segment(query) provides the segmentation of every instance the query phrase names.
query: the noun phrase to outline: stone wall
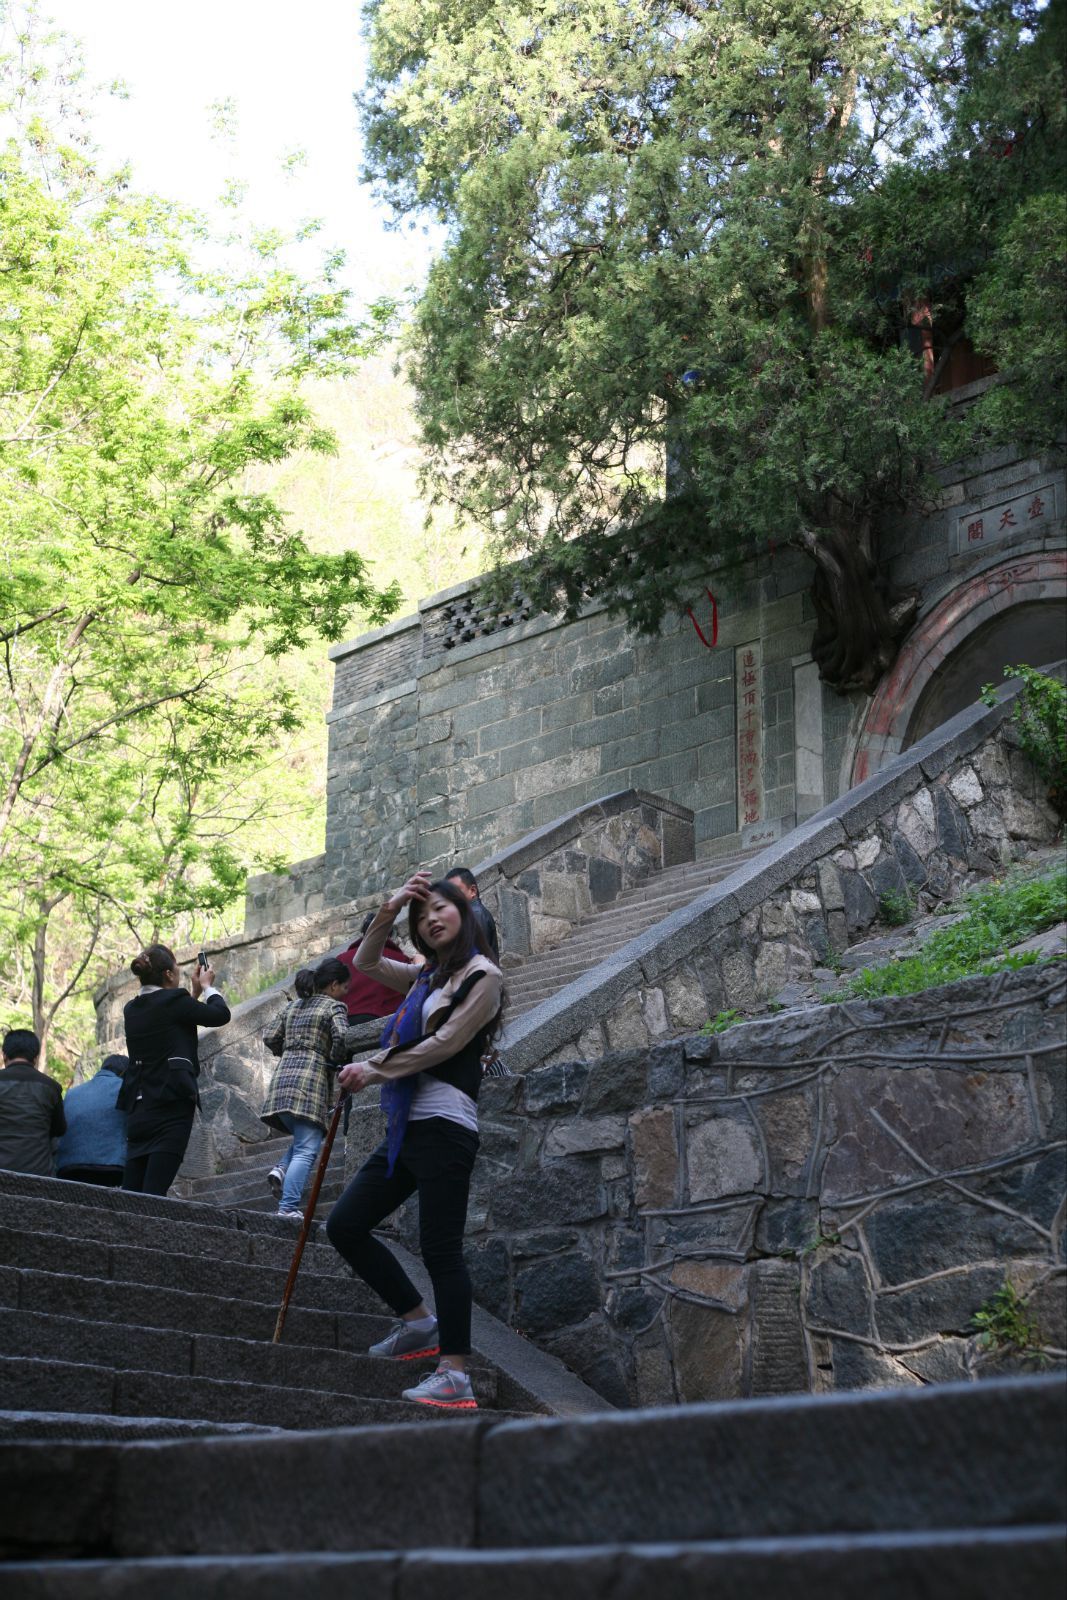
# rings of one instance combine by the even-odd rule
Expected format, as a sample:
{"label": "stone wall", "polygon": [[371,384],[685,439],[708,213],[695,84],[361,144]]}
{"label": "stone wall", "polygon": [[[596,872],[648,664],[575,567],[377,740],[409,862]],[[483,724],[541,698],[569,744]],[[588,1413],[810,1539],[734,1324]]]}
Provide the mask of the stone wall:
{"label": "stone wall", "polygon": [[[326,904],[341,903],[378,890],[415,861],[434,868],[476,861],[606,792],[630,787],[655,792],[693,812],[698,857],[771,842],[848,788],[869,702],[862,696],[839,697],[820,682],[811,654],[810,563],[793,551],[767,551],[742,569],[708,573],[717,608],[717,637],[707,596],[694,591],[693,608],[709,649],[686,614],[668,617],[658,638],[642,640],[596,607],[571,624],[533,613],[520,594],[507,612],[488,612],[470,583],[421,603],[418,615],[330,650],[336,669],[328,777]],[[923,617],[974,575],[1017,554],[1063,548],[1065,500],[1062,469],[1006,451],[944,471],[940,505],[885,530],[886,575],[920,590]]]}
{"label": "stone wall", "polygon": [[[736,1027],[722,1035],[549,1066],[483,1087],[481,1149],[471,1201],[467,1252],[478,1302],[563,1359],[614,1404],[650,1404],[941,1381],[1064,1361],[1065,1212],[1064,969],[1059,964],[966,981],[918,996],[827,1007]],[[1037,1325],[1041,1358],[982,1349],[971,1320],[1008,1279]],[[353,1164],[378,1132],[366,1112],[353,1130]]]}
{"label": "stone wall", "polygon": [[249,876],[246,885],[244,935],[252,935],[268,927],[294,919],[312,916],[323,911],[326,856],[322,854],[292,864],[281,874],[262,873]]}
{"label": "stone wall", "polygon": [[1016,690],[1006,689],[995,708],[978,706],[962,713],[762,854],[507,1027],[503,1049],[515,1072],[552,1059],[595,1059],[607,1050],[640,1046],[699,1026],[721,1010],[767,998],[864,936],[879,916],[879,902],[884,893],[909,894],[924,908],[953,896],[963,885],[1056,838],[1060,824],[1030,763],[1017,746],[1009,715]]}

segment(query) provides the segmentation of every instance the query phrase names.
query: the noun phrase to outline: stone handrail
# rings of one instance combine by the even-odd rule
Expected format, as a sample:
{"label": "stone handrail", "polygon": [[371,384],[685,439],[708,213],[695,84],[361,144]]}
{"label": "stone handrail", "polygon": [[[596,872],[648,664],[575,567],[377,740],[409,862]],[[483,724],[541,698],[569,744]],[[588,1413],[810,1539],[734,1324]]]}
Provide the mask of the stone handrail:
{"label": "stone handrail", "polygon": [[481,896],[499,921],[504,959],[540,953],[563,941],[582,918],[607,905],[651,873],[694,859],[693,813],[686,808],[652,794],[631,788],[595,800],[532,832],[478,864],[475,870]]}

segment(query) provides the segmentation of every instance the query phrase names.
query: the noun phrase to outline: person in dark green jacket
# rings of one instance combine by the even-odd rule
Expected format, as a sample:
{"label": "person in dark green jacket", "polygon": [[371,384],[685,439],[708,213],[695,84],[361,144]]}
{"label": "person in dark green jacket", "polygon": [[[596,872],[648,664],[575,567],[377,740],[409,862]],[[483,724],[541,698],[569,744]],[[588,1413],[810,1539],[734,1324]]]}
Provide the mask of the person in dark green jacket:
{"label": "person in dark green jacket", "polygon": [[0,1071],[0,1168],[28,1174],[52,1177],[55,1171],[52,1142],[66,1131],[61,1088],[57,1082],[37,1069],[41,1047],[39,1037],[28,1028],[8,1031],[2,1043],[3,1067]]}

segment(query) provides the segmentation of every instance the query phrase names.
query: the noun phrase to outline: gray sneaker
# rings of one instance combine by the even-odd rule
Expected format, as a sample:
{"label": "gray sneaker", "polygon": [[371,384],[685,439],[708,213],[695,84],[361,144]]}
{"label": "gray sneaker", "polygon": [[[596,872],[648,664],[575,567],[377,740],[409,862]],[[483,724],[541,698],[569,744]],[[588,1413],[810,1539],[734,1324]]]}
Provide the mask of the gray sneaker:
{"label": "gray sneaker", "polygon": [[267,1173],[267,1181],[271,1192],[275,1199],[280,1199],[284,1180],[284,1174],[279,1166],[275,1166]]}
{"label": "gray sneaker", "polygon": [[412,1329],[409,1324],[401,1319],[396,1322],[386,1338],[370,1347],[367,1354],[397,1360],[410,1360],[438,1355],[440,1350],[437,1321],[430,1329]]}
{"label": "gray sneaker", "polygon": [[426,1377],[415,1387],[403,1391],[403,1398],[416,1403],[439,1408],[472,1410],[478,1407],[469,1378],[466,1373],[455,1372],[450,1369],[440,1369]]}

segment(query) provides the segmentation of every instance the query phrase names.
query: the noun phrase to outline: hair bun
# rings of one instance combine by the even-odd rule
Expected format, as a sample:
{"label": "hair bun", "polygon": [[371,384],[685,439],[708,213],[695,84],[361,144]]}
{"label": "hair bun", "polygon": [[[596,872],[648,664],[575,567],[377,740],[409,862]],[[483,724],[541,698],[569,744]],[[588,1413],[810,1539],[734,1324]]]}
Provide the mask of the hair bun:
{"label": "hair bun", "polygon": [[150,977],[153,971],[151,960],[147,953],[143,952],[131,961],[131,969],[135,975],[143,979]]}

